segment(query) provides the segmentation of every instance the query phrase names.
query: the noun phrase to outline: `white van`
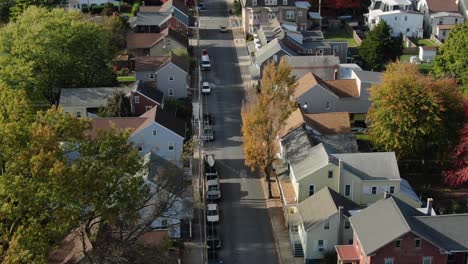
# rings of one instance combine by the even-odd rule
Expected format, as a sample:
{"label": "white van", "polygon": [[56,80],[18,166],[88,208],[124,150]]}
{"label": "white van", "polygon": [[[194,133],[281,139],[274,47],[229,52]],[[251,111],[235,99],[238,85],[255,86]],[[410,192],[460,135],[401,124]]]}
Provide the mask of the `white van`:
{"label": "white van", "polygon": [[209,55],[202,55],[201,60],[201,69],[204,70],[209,70],[211,69],[210,58],[209,60]]}

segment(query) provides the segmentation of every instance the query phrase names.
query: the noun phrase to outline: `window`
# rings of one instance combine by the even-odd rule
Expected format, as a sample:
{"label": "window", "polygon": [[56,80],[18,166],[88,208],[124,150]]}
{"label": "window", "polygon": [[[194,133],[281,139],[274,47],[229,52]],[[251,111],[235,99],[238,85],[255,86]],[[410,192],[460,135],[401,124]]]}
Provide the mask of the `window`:
{"label": "window", "polygon": [[79,118],[81,117],[81,112],[76,112],[76,117]]}
{"label": "window", "polygon": [[328,178],[333,178],[333,172],[334,171],[330,170],[328,172]]}
{"label": "window", "polygon": [[459,19],[455,18],[455,24],[457,24],[458,20]]}
{"label": "window", "polygon": [[286,13],[286,19],[294,19],[294,10],[287,10]]}
{"label": "window", "polygon": [[141,145],[138,145],[137,149],[139,149],[137,150],[141,152],[143,149],[143,145],[139,144]]}
{"label": "window", "polygon": [[149,79],[154,79],[155,78],[155,74],[153,73],[149,73]]}
{"label": "window", "polygon": [[169,77],[169,81],[174,81],[174,75],[170,75]]}
{"label": "window", "polygon": [[139,104],[140,101],[139,98],[140,100],[139,96],[134,96],[134,103]]}
{"label": "window", "polygon": [[406,15],[404,20],[407,21],[407,17]]}
{"label": "window", "polygon": [[326,107],[326,109],[330,109],[330,101],[326,101],[325,109]]}
{"label": "window", "polygon": [[171,45],[171,40],[169,39],[166,40],[166,45],[169,46]]}
{"label": "window", "polygon": [[415,247],[417,248],[421,248],[421,239],[415,239]]}
{"label": "window", "polygon": [[410,29],[408,28],[407,27],[406,32],[410,32]]}
{"label": "window", "polygon": [[293,225],[292,227],[291,225],[291,232],[297,233],[298,231],[298,226],[297,225]]}
{"label": "window", "polygon": [[283,0],[283,5],[288,5],[288,0]]}
{"label": "window", "polygon": [[176,27],[179,27],[179,21],[176,20]]}
{"label": "window", "polygon": [[397,17],[395,16],[394,20],[397,21]]}
{"label": "window", "polygon": [[145,107],[145,111],[149,111],[152,107],[153,106],[146,105]]}
{"label": "window", "polygon": [[442,25],[443,23],[443,18],[440,18],[439,21],[439,25]]}
{"label": "window", "polygon": [[345,220],[344,223],[344,227],[345,229],[349,229],[350,228],[350,224],[349,220]]}
{"label": "window", "polygon": [[395,243],[395,248],[400,248],[401,246],[401,240],[396,240]]}
{"label": "window", "polygon": [[350,196],[351,194],[351,185],[345,185],[345,196]]}
{"label": "window", "polygon": [[432,257],[430,256],[424,256],[423,258],[423,262],[421,263],[426,264],[432,264]]}
{"label": "window", "polygon": [[168,91],[168,95],[170,96],[174,96],[174,89],[173,88],[169,88]]}
{"label": "window", "polygon": [[324,50],[323,49],[319,49],[319,55],[323,55],[324,54]]}
{"label": "window", "polygon": [[277,55],[273,55],[273,59],[276,63],[278,60],[278,56]]}
{"label": "window", "polygon": [[310,185],[309,188],[309,196],[313,195],[315,191],[315,186],[314,185]]}
{"label": "window", "polygon": [[394,194],[395,192],[395,186],[390,186],[389,188],[389,192],[390,194]]}
{"label": "window", "polygon": [[318,247],[318,251],[322,252],[323,250],[324,252],[324,240],[318,240],[318,245],[317,243]]}
{"label": "window", "polygon": [[372,188],[371,186],[371,194],[377,194],[377,187],[373,186]]}
{"label": "window", "polygon": [[353,239],[349,239],[348,242],[349,245],[352,245],[353,243]]}
{"label": "window", "polygon": [[256,6],[257,4],[257,0],[253,0],[252,3],[253,6]]}
{"label": "window", "polygon": [[325,220],[324,223],[324,228],[325,230],[329,230],[330,228],[330,224],[329,220]]}
{"label": "window", "polygon": [[333,53],[335,56],[338,52],[339,51],[339,47],[337,46],[333,46]]}
{"label": "window", "polygon": [[393,264],[394,263],[393,260],[395,259],[391,258],[385,258],[384,260],[384,264]]}
{"label": "window", "polygon": [[157,135],[157,131],[155,130],[153,130],[153,135],[156,136]]}
{"label": "window", "polygon": [[174,145],[176,144],[172,141],[171,141],[169,142],[168,143],[168,149],[169,151],[173,151],[174,149]]}
{"label": "window", "polygon": [[167,229],[168,228],[168,224],[167,220],[161,220],[161,228],[163,229]]}
{"label": "window", "polygon": [[298,11],[298,17],[302,17],[302,11]]}

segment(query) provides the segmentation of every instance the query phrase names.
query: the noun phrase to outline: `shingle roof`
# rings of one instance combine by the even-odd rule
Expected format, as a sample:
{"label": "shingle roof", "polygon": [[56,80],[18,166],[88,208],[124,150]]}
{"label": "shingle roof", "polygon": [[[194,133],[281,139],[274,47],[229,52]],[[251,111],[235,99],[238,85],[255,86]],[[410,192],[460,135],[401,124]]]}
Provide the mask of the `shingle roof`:
{"label": "shingle roof", "polygon": [[400,176],[397,162],[396,157],[394,152],[375,152],[371,153],[359,153],[337,154],[333,154],[330,156],[334,157],[333,162],[336,163],[341,159],[344,163],[344,169],[348,171],[365,180],[389,179],[398,180],[400,179]]}
{"label": "shingle roof", "polygon": [[135,17],[130,18],[129,23],[132,28],[138,25],[139,26],[160,26],[169,20],[172,16],[172,12],[138,12],[137,16]]}
{"label": "shingle roof", "polygon": [[341,134],[350,132],[350,123],[349,114],[345,112],[338,112],[324,113],[316,114],[304,113],[298,107],[287,119],[284,125],[278,134],[281,138],[285,136],[290,132],[299,127],[305,124],[313,128],[322,134]]}
{"label": "shingle roof", "polygon": [[468,214],[437,216],[426,216],[421,212],[395,197],[390,196],[389,198],[378,201],[350,218],[351,224],[361,243],[362,247],[366,255],[370,255],[385,245],[407,233],[412,232],[418,236],[444,250],[449,251],[461,251],[468,252],[468,232],[466,229],[466,224],[468,220]]}
{"label": "shingle roof", "polygon": [[[252,0],[242,0],[242,3],[244,7],[266,7],[264,6],[270,7],[274,7],[272,8],[283,6],[283,1],[277,1],[278,4],[276,5],[265,5],[265,0],[257,0],[257,5],[252,5]],[[288,2],[287,6],[294,6],[295,4],[295,0],[288,0]]]}
{"label": "shingle roof", "polygon": [[161,108],[157,106],[153,107],[153,108],[142,115],[139,117],[144,117],[148,118],[148,122],[153,122],[153,121],[167,128],[182,137],[185,138],[185,122],[179,119],[175,116],[175,112],[174,114],[164,110]]}
{"label": "shingle roof", "polygon": [[353,69],[353,71],[357,77],[361,82],[374,83],[380,83],[382,79],[383,74],[380,72],[367,71],[355,69]]}
{"label": "shingle roof", "polygon": [[283,44],[281,40],[277,39],[274,39],[268,43],[258,50],[255,54],[255,62],[258,66],[262,64],[269,59],[278,52],[282,50],[291,56],[297,55],[296,54]]}
{"label": "shingle roof", "polygon": [[333,91],[329,89],[328,90],[329,85],[313,73],[309,72],[297,81],[297,85],[293,95],[296,99],[297,98],[305,93],[312,88],[317,87],[315,86],[319,85],[326,89],[332,93],[333,93]]}
{"label": "shingle roof", "polygon": [[138,117],[112,117],[108,118],[95,118],[91,119],[92,129],[85,133],[92,138],[95,138],[98,134],[99,131],[108,131],[113,127],[118,130],[128,130],[132,132],[132,133],[136,131],[146,120],[146,118]]}
{"label": "shingle roof", "polygon": [[338,56],[326,55],[328,56],[287,56],[286,60],[288,64],[292,70],[292,75],[295,75],[297,79],[302,77],[309,72],[313,73],[319,77],[325,80],[330,80],[334,78],[334,70],[338,68],[340,64]]}
{"label": "shingle roof", "polygon": [[164,93],[158,89],[155,81],[147,81],[145,82],[141,81],[137,81],[138,83],[136,90],[138,92],[156,102],[159,104],[162,104],[164,96]]}
{"label": "shingle roof", "polygon": [[353,97],[359,97],[359,92],[356,80],[348,79],[345,79],[341,80],[333,80],[325,81],[326,84],[328,84],[327,88],[331,90],[337,95],[342,98]]}
{"label": "shingle roof", "polygon": [[430,12],[458,12],[458,8],[455,2],[455,0],[442,0],[444,1],[438,0],[426,0],[428,8],[429,8]]}
{"label": "shingle roof", "polygon": [[99,87],[97,88],[65,88],[61,89],[59,101],[59,105],[63,107],[77,106],[98,107],[106,105],[108,100],[114,93],[119,92],[129,93],[134,87]]}
{"label": "shingle roof", "polygon": [[308,134],[306,130],[301,128],[297,128],[291,132],[285,137],[282,140],[282,144],[285,149],[285,155],[294,173],[296,180],[299,181],[329,163],[329,155],[332,153],[336,153],[336,151],[328,145],[319,141]]}
{"label": "shingle roof", "polygon": [[139,72],[144,71],[157,71],[169,63],[172,63],[181,69],[187,72],[188,70],[188,64],[187,60],[183,57],[173,54],[170,56],[144,56],[135,58],[135,71]]}
{"label": "shingle roof", "polygon": [[136,72],[149,71],[155,71],[161,67],[163,65],[170,61],[170,56],[145,56],[143,57],[136,57],[135,60],[135,70]]}
{"label": "shingle roof", "polygon": [[172,29],[173,28],[168,28],[168,35],[176,41],[183,46],[188,48],[189,46],[189,41],[187,36],[177,31]]}
{"label": "shingle roof", "polygon": [[343,205],[343,212],[346,216],[350,216],[348,210],[354,210],[359,208],[359,205],[341,195],[328,187],[325,187],[313,195],[298,204],[298,210],[301,217],[302,222],[306,231],[321,223],[335,214],[338,213],[338,207]]}
{"label": "shingle roof", "polygon": [[166,30],[164,30],[159,33],[136,33],[130,32],[132,33],[127,34],[127,48],[130,49],[150,48],[152,47],[167,36],[168,32],[167,28]]}

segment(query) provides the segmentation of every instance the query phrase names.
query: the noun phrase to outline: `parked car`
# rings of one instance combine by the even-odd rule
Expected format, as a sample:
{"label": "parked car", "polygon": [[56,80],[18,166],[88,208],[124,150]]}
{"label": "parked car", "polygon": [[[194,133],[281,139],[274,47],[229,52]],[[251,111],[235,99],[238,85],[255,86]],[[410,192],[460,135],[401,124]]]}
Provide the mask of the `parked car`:
{"label": "parked car", "polygon": [[211,115],[212,114],[203,114],[203,125],[209,127],[209,126],[213,126],[214,125],[214,121]]}
{"label": "parked car", "polygon": [[213,129],[210,127],[204,127],[203,136],[204,136],[203,139],[205,141],[214,141],[215,137]]}
{"label": "parked car", "polygon": [[220,219],[218,205],[214,203],[211,203],[207,205],[207,222],[210,223],[218,223]]}
{"label": "parked car", "polygon": [[205,158],[205,172],[206,180],[208,181],[215,180],[219,181],[218,176],[218,174],[215,163],[215,159],[214,159],[213,155],[207,155]]}
{"label": "parked car", "polygon": [[220,30],[221,33],[225,33],[228,32],[227,26],[222,26],[221,24],[219,32]]}
{"label": "parked car", "polygon": [[199,3],[198,6],[199,10],[205,10],[206,8],[205,4],[203,3]]}
{"label": "parked car", "polygon": [[208,250],[220,249],[222,245],[221,240],[217,227],[213,225],[207,225],[206,235],[207,237],[207,246]]}
{"label": "parked car", "polygon": [[221,197],[221,193],[220,188],[219,181],[218,179],[216,180],[207,180],[206,184],[207,186],[207,199],[210,201],[215,201],[220,199]]}
{"label": "parked car", "polygon": [[203,82],[202,85],[202,92],[203,94],[207,94],[207,95],[211,93],[211,90],[209,82]]}

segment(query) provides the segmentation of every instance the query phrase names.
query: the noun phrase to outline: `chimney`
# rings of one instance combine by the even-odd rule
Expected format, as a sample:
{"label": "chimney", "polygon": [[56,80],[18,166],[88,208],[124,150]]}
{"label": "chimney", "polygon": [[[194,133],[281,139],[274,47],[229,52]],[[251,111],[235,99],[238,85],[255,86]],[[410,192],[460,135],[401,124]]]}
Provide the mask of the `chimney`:
{"label": "chimney", "polygon": [[342,206],[338,206],[338,210],[339,224],[338,232],[338,236],[337,240],[339,246],[340,245],[343,243],[343,234],[344,216],[344,207]]}
{"label": "chimney", "polygon": [[385,191],[384,194],[384,199],[386,199],[390,197],[390,196],[389,192]]}
{"label": "chimney", "polygon": [[338,71],[336,68],[334,71],[334,80],[337,80],[338,78]]}
{"label": "chimney", "polygon": [[431,215],[433,206],[433,200],[432,198],[428,198],[427,201],[427,208],[426,215],[429,216]]}

